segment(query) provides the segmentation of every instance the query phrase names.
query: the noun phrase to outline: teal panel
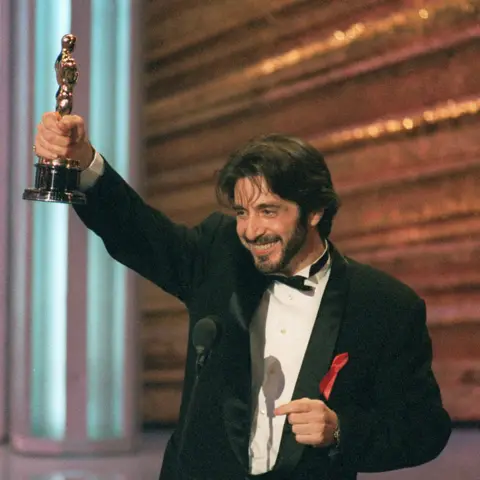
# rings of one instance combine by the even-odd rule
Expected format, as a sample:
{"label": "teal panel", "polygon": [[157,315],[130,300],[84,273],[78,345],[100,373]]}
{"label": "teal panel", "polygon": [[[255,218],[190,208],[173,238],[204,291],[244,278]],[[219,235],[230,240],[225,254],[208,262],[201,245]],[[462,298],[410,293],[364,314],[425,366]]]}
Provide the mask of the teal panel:
{"label": "teal panel", "polygon": [[[88,344],[87,363],[88,390],[87,431],[89,437],[96,440],[123,436],[124,384],[125,352],[124,347],[125,337],[126,269],[113,261],[106,252],[102,242],[91,233],[88,238],[87,315],[88,328],[87,339]],[[127,175],[129,158],[129,48],[130,4],[128,0],[120,0],[114,3],[100,0],[92,0],[92,23],[90,131],[93,144],[123,176]]]}
{"label": "teal panel", "polygon": [[[68,249],[68,206],[35,202],[33,206],[32,311],[32,354],[31,358],[32,378],[31,393],[32,435],[57,440],[63,439],[66,426],[66,348]],[[35,12],[35,80],[34,101],[35,123],[39,122],[43,112],[55,110],[55,95],[57,88],[54,69],[54,63],[61,48],[61,39],[64,34],[68,33],[71,25],[71,6],[69,0],[37,0]]]}

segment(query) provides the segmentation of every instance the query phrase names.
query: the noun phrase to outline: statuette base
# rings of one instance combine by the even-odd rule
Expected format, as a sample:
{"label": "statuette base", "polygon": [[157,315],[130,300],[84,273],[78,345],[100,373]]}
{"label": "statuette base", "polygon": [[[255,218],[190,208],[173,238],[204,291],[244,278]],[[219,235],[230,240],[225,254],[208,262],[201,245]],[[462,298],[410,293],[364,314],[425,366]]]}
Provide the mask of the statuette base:
{"label": "statuette base", "polygon": [[86,204],[86,195],[78,190],[81,169],[77,168],[70,168],[64,165],[51,165],[40,163],[36,163],[36,169],[35,188],[29,188],[24,191],[23,196],[23,200],[50,202],[72,204],[81,205]]}

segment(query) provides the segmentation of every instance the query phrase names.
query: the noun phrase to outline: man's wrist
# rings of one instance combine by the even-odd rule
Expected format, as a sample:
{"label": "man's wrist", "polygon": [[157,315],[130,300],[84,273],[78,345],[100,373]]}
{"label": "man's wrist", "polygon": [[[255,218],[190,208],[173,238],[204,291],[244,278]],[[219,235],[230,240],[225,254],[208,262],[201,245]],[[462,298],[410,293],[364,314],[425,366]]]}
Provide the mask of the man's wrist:
{"label": "man's wrist", "polygon": [[98,152],[94,150],[93,158],[88,167],[81,172],[79,189],[82,191],[85,191],[92,187],[103,174],[104,173],[105,163],[102,156]]}
{"label": "man's wrist", "polygon": [[87,170],[91,165],[95,159],[96,154],[96,150],[93,147],[89,141],[86,145],[87,145],[87,150],[88,150],[84,157],[80,161],[80,167],[82,171]]}

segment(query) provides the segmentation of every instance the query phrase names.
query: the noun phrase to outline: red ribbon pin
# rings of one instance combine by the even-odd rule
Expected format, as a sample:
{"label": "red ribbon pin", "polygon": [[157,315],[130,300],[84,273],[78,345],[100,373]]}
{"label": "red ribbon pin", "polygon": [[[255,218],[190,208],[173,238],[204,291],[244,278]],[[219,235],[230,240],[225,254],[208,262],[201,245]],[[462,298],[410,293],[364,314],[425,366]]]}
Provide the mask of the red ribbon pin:
{"label": "red ribbon pin", "polygon": [[330,396],[332,390],[337,376],[341,369],[347,364],[349,357],[348,353],[342,353],[335,357],[329,370],[323,378],[320,383],[319,388],[320,392],[327,401]]}

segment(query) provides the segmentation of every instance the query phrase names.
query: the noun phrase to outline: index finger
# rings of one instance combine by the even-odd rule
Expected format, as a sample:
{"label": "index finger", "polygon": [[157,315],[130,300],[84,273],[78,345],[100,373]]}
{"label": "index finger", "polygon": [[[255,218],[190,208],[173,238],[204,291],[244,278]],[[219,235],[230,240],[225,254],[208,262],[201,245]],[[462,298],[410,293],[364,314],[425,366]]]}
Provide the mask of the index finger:
{"label": "index finger", "polygon": [[286,404],[277,407],[274,411],[275,416],[283,415],[287,415],[291,413],[306,413],[311,411],[309,403],[303,399],[297,399],[299,400],[294,400]]}

